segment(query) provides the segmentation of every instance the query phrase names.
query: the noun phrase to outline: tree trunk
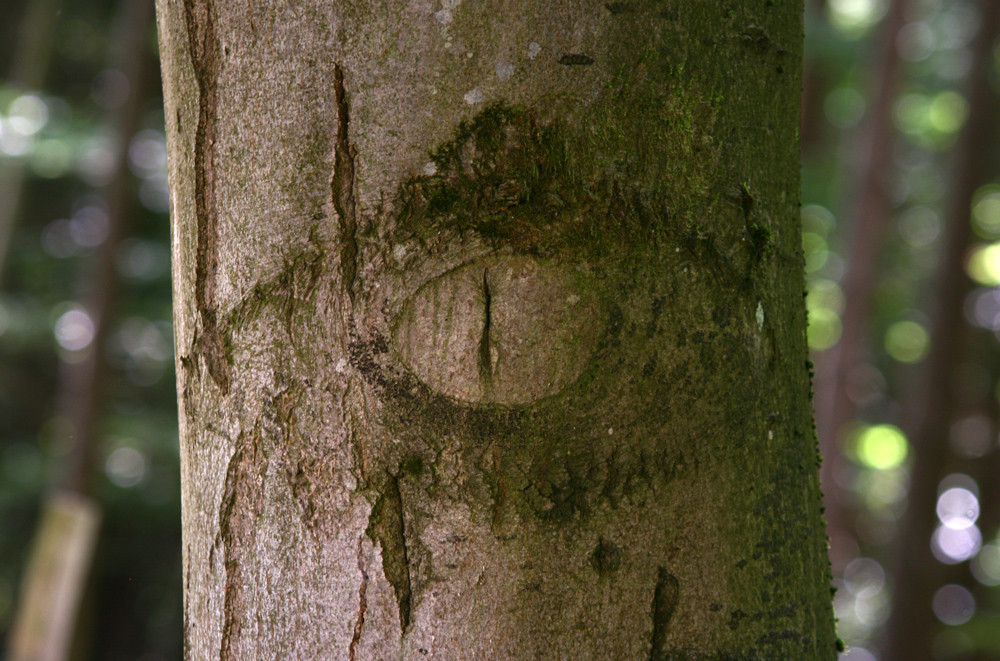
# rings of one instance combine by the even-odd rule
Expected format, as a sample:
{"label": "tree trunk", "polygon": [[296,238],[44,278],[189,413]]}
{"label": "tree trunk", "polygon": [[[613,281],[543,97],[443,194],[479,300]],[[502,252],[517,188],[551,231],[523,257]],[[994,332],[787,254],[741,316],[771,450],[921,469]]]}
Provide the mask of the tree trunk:
{"label": "tree trunk", "polygon": [[[24,10],[24,14],[20,21],[12,62],[5,85],[19,93],[37,92],[42,88],[49,67],[57,18],[60,12],[58,0],[30,0]],[[0,161],[0,282],[6,272],[7,258],[13,232],[19,216],[21,197],[25,183],[27,158],[14,158],[6,155]]]}
{"label": "tree trunk", "polygon": [[158,0],[172,179],[176,347],[181,425],[187,653],[191,659],[833,659],[835,652],[807,375],[798,212],[797,129],[802,5],[795,3],[486,2],[214,3],[209,0]]}

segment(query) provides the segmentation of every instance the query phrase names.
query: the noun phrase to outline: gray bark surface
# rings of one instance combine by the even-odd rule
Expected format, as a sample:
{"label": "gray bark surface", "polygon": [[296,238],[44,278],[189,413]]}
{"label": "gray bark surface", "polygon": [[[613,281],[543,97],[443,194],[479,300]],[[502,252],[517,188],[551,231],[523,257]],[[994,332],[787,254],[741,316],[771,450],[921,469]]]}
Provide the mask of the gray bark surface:
{"label": "gray bark surface", "polygon": [[220,3],[209,0],[158,0],[172,189],[176,346],[181,433],[187,656],[192,659],[833,659],[835,648],[809,398],[798,224],[797,124],[802,6],[767,2],[319,2]]}

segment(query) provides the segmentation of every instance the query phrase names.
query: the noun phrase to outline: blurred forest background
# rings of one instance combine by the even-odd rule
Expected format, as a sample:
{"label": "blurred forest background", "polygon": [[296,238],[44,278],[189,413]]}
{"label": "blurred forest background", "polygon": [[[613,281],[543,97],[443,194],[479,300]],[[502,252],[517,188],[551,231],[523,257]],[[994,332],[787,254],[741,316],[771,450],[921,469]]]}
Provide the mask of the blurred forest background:
{"label": "blurred forest background", "polygon": [[[816,407],[839,629],[849,661],[1000,660],[1000,265],[1000,40],[1000,3],[995,0],[807,0],[803,116],[803,241]],[[0,647],[19,660],[15,631],[41,619],[66,631],[60,640],[74,659],[159,661],[183,657],[177,432],[171,324],[166,156],[152,0],[4,0],[0,5],[0,406]],[[58,609],[26,587],[33,572],[59,584]]]}

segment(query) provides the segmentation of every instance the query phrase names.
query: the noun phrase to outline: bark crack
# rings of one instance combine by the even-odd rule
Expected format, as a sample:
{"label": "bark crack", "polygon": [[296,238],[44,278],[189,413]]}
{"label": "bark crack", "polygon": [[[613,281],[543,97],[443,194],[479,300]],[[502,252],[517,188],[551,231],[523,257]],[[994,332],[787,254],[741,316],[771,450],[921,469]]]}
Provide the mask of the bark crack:
{"label": "bark crack", "polygon": [[334,145],[334,170],[331,180],[331,202],[340,223],[340,269],[343,285],[352,304],[355,298],[354,283],[356,277],[358,248],[357,239],[357,212],[354,186],[355,182],[355,166],[356,148],[350,143],[349,130],[349,105],[345,88],[343,70],[339,64],[335,64],[334,71],[335,99],[337,114],[337,133]]}
{"label": "bark crack", "polygon": [[358,566],[361,576],[361,583],[359,589],[359,598],[358,617],[355,624],[353,635],[349,648],[349,661],[356,661],[356,648],[360,640],[365,618],[367,607],[367,599],[366,595],[369,578],[364,560],[363,545],[363,536],[358,538],[358,557],[357,555]]}
{"label": "bark crack", "polygon": [[389,476],[369,518],[369,525],[366,532],[370,538],[381,545],[383,570],[387,581],[393,586],[399,611],[401,629],[404,634],[410,622],[412,593],[410,572],[406,544],[402,502],[398,478],[394,476]]}
{"label": "bark crack", "polygon": [[661,565],[658,569],[658,575],[652,603],[652,621],[653,625],[649,661],[665,661],[668,652],[666,645],[669,624],[677,605],[679,593],[679,583],[676,577]]}
{"label": "bark crack", "polygon": [[478,371],[484,386],[488,386],[492,379],[493,373],[493,367],[491,355],[491,340],[490,336],[492,311],[492,297],[488,279],[488,271],[484,268],[482,282],[484,302],[484,311],[483,328],[479,346],[478,359]]}
{"label": "bark crack", "polygon": [[215,26],[215,9],[211,0],[184,0],[184,7],[190,57],[198,89],[198,113],[194,149],[196,226],[197,242],[195,273],[195,296],[200,324],[195,340],[195,349],[204,359],[210,375],[223,394],[228,393],[230,383],[229,364],[225,344],[218,323],[215,293],[218,264],[218,217],[215,202],[214,148],[216,136],[217,102],[217,82],[221,65]]}
{"label": "bark crack", "polygon": [[220,657],[220,661],[231,661],[239,658],[238,645],[242,630],[243,616],[248,606],[244,598],[243,583],[243,551],[256,542],[256,521],[263,507],[263,486],[268,464],[268,460],[263,451],[260,431],[256,427],[253,432],[241,434],[237,441],[237,446],[229,462],[219,512],[219,525],[215,544],[224,550],[225,589]]}

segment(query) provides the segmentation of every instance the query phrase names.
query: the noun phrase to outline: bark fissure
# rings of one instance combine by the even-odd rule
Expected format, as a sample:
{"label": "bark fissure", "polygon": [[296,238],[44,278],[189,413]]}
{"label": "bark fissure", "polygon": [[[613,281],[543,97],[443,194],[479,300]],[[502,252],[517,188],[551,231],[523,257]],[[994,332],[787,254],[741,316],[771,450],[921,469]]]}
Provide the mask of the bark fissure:
{"label": "bark fissure", "polygon": [[[191,658],[191,641],[193,637],[194,630],[197,625],[191,614],[190,601],[184,599],[183,610],[183,616],[184,658]],[[192,562],[189,560],[185,571],[183,589],[185,593],[191,591],[192,581]],[[192,556],[190,544],[188,544],[185,551],[186,557],[191,558]]]}
{"label": "bark fissure", "polygon": [[365,564],[363,549],[363,537],[359,537],[358,542],[358,549],[357,556],[358,568],[361,575],[361,583],[359,589],[359,597],[358,616],[355,625],[351,642],[349,646],[349,661],[356,661],[356,649],[360,639],[367,609],[367,589],[369,578]]}
{"label": "bark fissure", "polygon": [[412,587],[406,544],[402,501],[398,478],[394,476],[389,476],[371,514],[367,531],[369,537],[381,545],[383,569],[386,579],[393,586],[398,606],[401,629],[405,634],[410,622]]}
{"label": "bark fissure", "polygon": [[356,277],[358,248],[357,239],[357,212],[354,186],[355,182],[355,166],[356,148],[350,143],[349,130],[349,105],[345,88],[343,69],[336,63],[334,70],[335,99],[337,114],[337,133],[334,145],[334,170],[331,180],[331,201],[340,223],[340,271],[344,287],[352,304],[355,298],[354,283]]}
{"label": "bark fissure", "polygon": [[241,434],[229,463],[219,511],[219,530],[216,540],[216,546],[221,546],[224,552],[225,589],[220,656],[222,661],[239,658],[238,645],[241,636],[243,615],[248,606],[244,597],[243,578],[243,552],[256,541],[256,520],[263,506],[263,485],[268,462],[261,446],[261,436],[258,428],[251,433]]}
{"label": "bark fissure", "polygon": [[565,54],[558,60],[559,64],[570,66],[587,66],[593,64],[595,59],[585,54],[579,53],[572,53],[570,54]]}
{"label": "bark fissure", "polygon": [[676,577],[661,565],[658,569],[658,575],[652,603],[652,621],[653,625],[649,661],[663,661],[669,651],[666,646],[669,624],[677,605],[679,593],[679,583]]}
{"label": "bark fissure", "polygon": [[483,328],[479,346],[478,367],[479,374],[485,390],[491,381],[493,369],[491,357],[491,343],[490,338],[492,297],[488,279],[488,271],[484,269],[482,282],[484,302]]}
{"label": "bark fissure", "polygon": [[195,176],[195,201],[197,245],[195,269],[195,299],[200,325],[195,341],[195,349],[204,359],[210,375],[223,394],[228,393],[230,382],[229,365],[225,342],[218,324],[215,294],[218,265],[218,214],[215,203],[214,149],[217,125],[217,84],[221,65],[218,41],[215,28],[215,9],[211,0],[185,0],[184,5],[189,51],[198,90],[198,116],[194,148]]}

